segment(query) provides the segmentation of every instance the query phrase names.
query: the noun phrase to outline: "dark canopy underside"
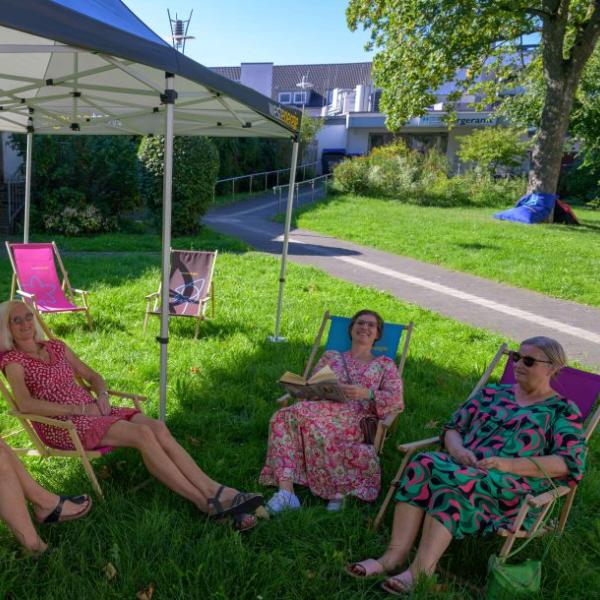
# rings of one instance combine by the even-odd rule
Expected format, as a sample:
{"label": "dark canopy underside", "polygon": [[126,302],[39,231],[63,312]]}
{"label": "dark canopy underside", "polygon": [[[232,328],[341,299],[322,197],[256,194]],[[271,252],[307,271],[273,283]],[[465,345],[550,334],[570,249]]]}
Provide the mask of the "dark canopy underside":
{"label": "dark canopy underside", "polygon": [[165,89],[165,73],[174,73],[177,96],[175,104],[175,135],[191,135],[245,137],[292,137],[299,131],[300,113],[295,109],[282,106],[257,92],[220,76],[176,51],[147,27],[120,0],[2,0],[0,14],[0,130],[25,133],[30,126],[39,134],[163,134],[165,126],[164,106],[161,96]]}

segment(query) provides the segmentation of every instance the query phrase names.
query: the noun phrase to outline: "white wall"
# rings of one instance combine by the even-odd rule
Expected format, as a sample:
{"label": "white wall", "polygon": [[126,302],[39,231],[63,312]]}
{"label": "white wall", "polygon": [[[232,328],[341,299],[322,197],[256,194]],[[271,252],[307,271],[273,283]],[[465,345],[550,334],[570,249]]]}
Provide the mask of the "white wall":
{"label": "white wall", "polygon": [[357,154],[364,155],[368,154],[369,148],[369,134],[371,131],[367,129],[350,129],[348,132],[346,150],[348,154]]}
{"label": "white wall", "polygon": [[323,149],[342,148],[346,148],[346,128],[344,123],[338,124],[324,125],[318,133],[317,132],[316,138],[318,146],[318,157],[320,158]]}

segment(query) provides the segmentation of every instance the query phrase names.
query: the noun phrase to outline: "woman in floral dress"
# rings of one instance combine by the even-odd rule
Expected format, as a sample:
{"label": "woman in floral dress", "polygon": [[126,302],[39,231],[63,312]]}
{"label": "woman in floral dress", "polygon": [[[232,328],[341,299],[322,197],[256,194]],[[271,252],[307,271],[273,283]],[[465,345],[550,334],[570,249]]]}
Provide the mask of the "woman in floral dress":
{"label": "woman in floral dress", "polygon": [[[23,302],[11,301],[0,304],[0,349],[5,350],[0,356],[0,367],[5,373],[21,411],[46,416],[73,423],[85,449],[94,449],[100,447],[130,447],[139,450],[150,473],[175,492],[194,503],[200,511],[215,517],[232,516],[236,529],[245,530],[256,525],[256,517],[250,513],[263,503],[260,494],[245,494],[214,481],[200,469],[192,458],[173,437],[165,424],[142,414],[138,410],[112,407],[104,379],[76,356],[61,340],[43,341],[43,334],[30,307]],[[73,449],[73,444],[66,430],[49,425],[35,423],[34,427],[44,442],[49,446],[60,449]],[[75,381],[76,375],[90,384],[94,396]]]}
{"label": "woman in floral dress", "polygon": [[329,366],[336,374],[348,401],[343,403],[328,401],[301,401],[277,411],[271,419],[269,441],[266,462],[260,476],[260,484],[280,487],[267,506],[273,514],[289,508],[300,508],[300,502],[294,492],[294,484],[307,486],[313,494],[330,501],[328,509],[339,510],[343,496],[353,495],[367,502],[375,501],[380,489],[380,465],[374,446],[366,442],[360,422],[371,416],[381,420],[391,413],[403,411],[403,385],[394,361],[384,356],[374,357],[371,352],[373,345],[382,336],[383,322],[377,312],[362,310],[352,317],[349,332],[352,343],[350,350],[343,353],[332,351],[325,352],[313,371]]}
{"label": "woman in floral dress", "polygon": [[[420,453],[409,463],[399,484],[391,540],[384,554],[377,560],[369,559],[346,566],[347,572],[356,577],[368,577],[392,572],[404,564],[420,530],[422,534],[415,558],[407,569],[385,581],[382,587],[392,594],[409,593],[419,573],[432,574],[439,559],[453,538],[491,533],[503,528],[510,529],[524,498],[550,489],[551,485],[537,464],[560,485],[573,485],[582,478],[585,466],[586,445],[581,432],[581,414],[575,404],[557,395],[550,385],[550,380],[566,363],[565,350],[554,340],[541,336],[522,341],[519,351],[511,354],[514,362],[516,385],[490,385],[460,407],[446,424],[442,438],[446,451]],[[536,515],[531,513],[523,526],[530,527]]]}

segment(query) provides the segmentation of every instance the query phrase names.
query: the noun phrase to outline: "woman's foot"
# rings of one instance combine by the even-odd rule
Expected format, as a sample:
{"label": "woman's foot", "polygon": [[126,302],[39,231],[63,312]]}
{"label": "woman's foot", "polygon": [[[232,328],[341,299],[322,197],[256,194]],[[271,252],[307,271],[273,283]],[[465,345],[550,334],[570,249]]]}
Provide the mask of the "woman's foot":
{"label": "woman's foot", "polygon": [[410,593],[414,587],[415,583],[415,579],[409,568],[401,573],[385,580],[381,585],[382,589],[393,595],[400,596],[406,595]]}
{"label": "woman's foot", "polygon": [[258,521],[257,517],[254,515],[246,513],[240,513],[232,516],[234,527],[237,531],[242,532],[247,531],[253,528],[257,525]]}
{"label": "woman's foot", "polygon": [[232,488],[220,486],[213,497],[208,498],[208,512],[209,516],[217,518],[252,512],[264,503],[262,494],[240,492]]}
{"label": "woman's foot", "polygon": [[297,496],[293,493],[283,489],[281,489],[273,495],[267,504],[267,510],[272,514],[277,514],[285,510],[292,510],[301,508],[300,502]]}
{"label": "woman's foot", "polygon": [[370,577],[393,573],[399,569],[406,559],[401,546],[389,546],[381,557],[377,559],[366,559],[360,562],[347,564],[345,568],[346,572],[350,575],[357,578]]}
{"label": "woman's foot", "polygon": [[37,505],[33,508],[37,522],[46,524],[53,523],[59,523],[80,518],[88,514],[92,506],[92,500],[88,495],[70,496],[54,496],[47,505],[43,506]]}
{"label": "woman's foot", "polygon": [[334,498],[329,501],[327,505],[326,510],[330,512],[337,512],[343,509],[344,505],[344,496],[338,493]]}

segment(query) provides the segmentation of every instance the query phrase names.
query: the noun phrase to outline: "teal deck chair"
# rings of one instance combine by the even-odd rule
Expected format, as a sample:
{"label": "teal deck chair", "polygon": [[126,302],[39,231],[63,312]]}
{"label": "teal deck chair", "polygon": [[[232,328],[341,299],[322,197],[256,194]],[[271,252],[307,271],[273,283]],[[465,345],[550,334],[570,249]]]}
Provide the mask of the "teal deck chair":
{"label": "teal deck chair", "polygon": [[[347,317],[335,316],[326,311],[311,350],[310,355],[302,377],[308,377],[316,363],[316,359],[328,321],[330,326],[324,351],[333,350],[344,352],[350,349],[351,342],[348,331],[351,319]],[[402,376],[413,328],[413,321],[405,325],[384,322],[383,337],[375,343],[372,351],[375,356],[384,355],[397,362],[400,376]],[[388,431],[392,428],[399,413],[395,413],[378,422],[374,445],[378,454],[382,451]],[[276,400],[280,404],[286,406],[291,397],[288,393]],[[404,340],[399,362],[397,360],[399,347],[404,334]]]}

